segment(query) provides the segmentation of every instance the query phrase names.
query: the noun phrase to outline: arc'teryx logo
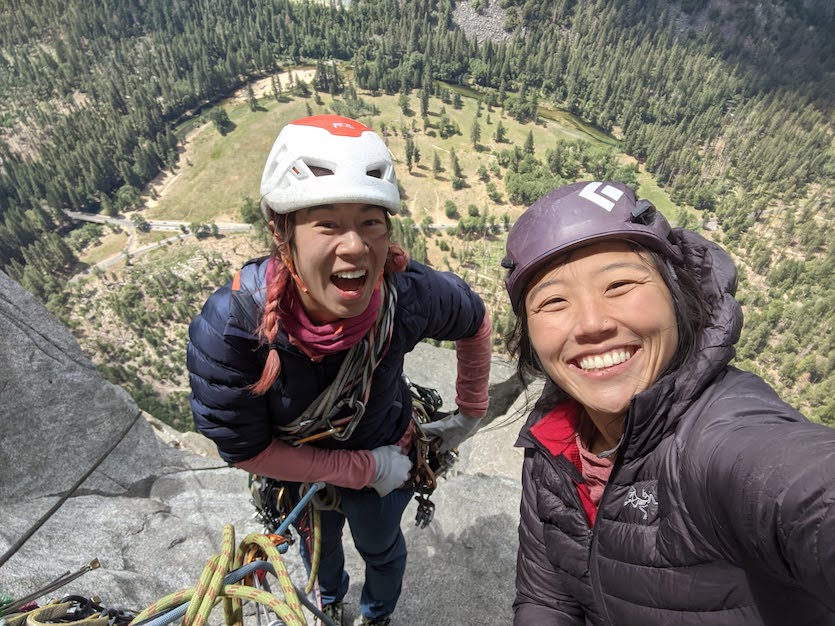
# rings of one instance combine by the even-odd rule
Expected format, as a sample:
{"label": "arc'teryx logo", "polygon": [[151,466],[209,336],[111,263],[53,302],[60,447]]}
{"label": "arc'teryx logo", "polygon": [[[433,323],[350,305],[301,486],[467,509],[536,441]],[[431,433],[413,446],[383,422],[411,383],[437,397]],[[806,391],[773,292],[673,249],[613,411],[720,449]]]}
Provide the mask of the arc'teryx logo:
{"label": "arc'teryx logo", "polygon": [[653,493],[648,493],[644,488],[639,498],[636,488],[633,485],[630,489],[624,502],[623,506],[632,505],[632,507],[640,510],[643,514],[643,519],[647,520],[648,512],[648,507],[657,507],[658,503]]}
{"label": "arc'teryx logo", "polygon": [[579,194],[580,197],[587,199],[609,212],[614,208],[614,203],[622,197],[623,191],[610,185],[605,185],[598,193],[598,189],[604,184],[600,182],[592,182],[585,186]]}

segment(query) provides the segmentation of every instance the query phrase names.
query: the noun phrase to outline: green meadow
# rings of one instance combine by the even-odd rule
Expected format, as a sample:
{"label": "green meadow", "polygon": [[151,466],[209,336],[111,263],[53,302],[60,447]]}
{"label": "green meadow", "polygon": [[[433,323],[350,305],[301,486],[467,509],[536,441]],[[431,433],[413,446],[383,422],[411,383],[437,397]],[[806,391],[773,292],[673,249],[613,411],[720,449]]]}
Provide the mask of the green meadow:
{"label": "green meadow", "polygon": [[[489,109],[484,103],[477,117],[478,99],[467,95],[461,98],[462,107],[458,110],[434,97],[430,98],[428,129],[418,114],[419,103],[416,91],[409,99],[409,111],[403,114],[396,96],[359,94],[363,101],[379,110],[379,114],[357,116],[360,120],[383,134],[398,165],[398,177],[404,191],[405,214],[419,224],[428,218],[437,225],[455,223],[445,215],[445,206],[449,200],[457,206],[459,215],[467,215],[468,206],[474,205],[481,215],[508,216],[513,220],[525,207],[508,203],[502,175],[496,176],[495,155],[499,151],[523,145],[529,133],[533,135],[536,156],[543,160],[558,139],[580,139],[606,147],[617,145],[614,139],[562,112],[545,111],[537,123],[520,124],[498,108]],[[240,208],[247,197],[257,201],[261,173],[266,157],[279,130],[286,123],[311,111],[315,114],[331,112],[332,97],[325,95],[318,106],[312,97],[293,97],[281,103],[268,94],[258,99],[258,110],[253,112],[244,98],[230,98],[221,103],[234,127],[223,136],[205,114],[178,130],[186,144],[178,168],[163,184],[158,201],[150,202],[144,214],[147,219],[208,223],[212,221],[240,221]],[[677,208],[649,175],[641,171],[639,192],[650,199],[672,218]],[[419,153],[419,160],[409,172],[406,163],[404,129],[411,133]],[[458,126],[460,133],[442,139],[435,128],[444,114]],[[462,189],[453,190],[450,173],[453,150],[457,157],[465,183]],[[470,129],[478,118],[480,128],[479,149],[473,148]],[[506,132],[506,141],[498,145],[493,138],[500,121]],[[486,183],[492,183],[502,197],[499,202],[490,200]],[[477,172],[482,165],[490,172],[488,181],[482,181]],[[437,153],[442,170],[433,176],[432,164]]]}

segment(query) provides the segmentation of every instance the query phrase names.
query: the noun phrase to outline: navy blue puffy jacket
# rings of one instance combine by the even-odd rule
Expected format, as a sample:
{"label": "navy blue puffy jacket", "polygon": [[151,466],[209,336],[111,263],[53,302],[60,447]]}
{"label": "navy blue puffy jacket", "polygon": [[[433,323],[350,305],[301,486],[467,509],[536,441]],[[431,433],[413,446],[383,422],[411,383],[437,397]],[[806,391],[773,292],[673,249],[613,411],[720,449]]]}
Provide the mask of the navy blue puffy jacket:
{"label": "navy blue puffy jacket", "polygon": [[[334,379],[348,350],[325,358],[316,364],[290,343],[283,331],[279,337],[282,371],[272,389],[264,396],[256,396],[243,389],[260,377],[268,350],[255,335],[264,305],[267,258],[248,262],[241,270],[241,289],[233,292],[230,283],[217,290],[190,324],[187,361],[192,391],[190,402],[197,430],[215,442],[222,458],[231,464],[256,456],[271,443],[275,424],[288,423],[300,415]],[[397,442],[405,431],[410,419],[411,395],[401,379],[405,355],[424,339],[457,340],[474,335],[482,323],[485,312],[483,302],[460,278],[450,273],[436,271],[411,260],[406,271],[395,275],[398,301],[390,347],[375,372],[366,412],[351,438],[343,443],[329,437],[314,444],[324,448],[371,449]]]}

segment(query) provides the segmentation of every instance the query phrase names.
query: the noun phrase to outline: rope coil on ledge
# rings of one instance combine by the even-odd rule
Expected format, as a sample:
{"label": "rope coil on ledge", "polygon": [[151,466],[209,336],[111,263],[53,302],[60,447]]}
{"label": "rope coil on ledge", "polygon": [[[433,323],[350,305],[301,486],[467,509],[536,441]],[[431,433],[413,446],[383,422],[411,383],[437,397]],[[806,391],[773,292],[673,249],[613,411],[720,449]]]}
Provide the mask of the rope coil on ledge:
{"label": "rope coil on ledge", "polygon": [[[184,589],[168,595],[155,602],[138,614],[130,624],[136,626],[144,622],[143,626],[159,626],[170,623],[185,614],[184,626],[205,626],[212,610],[218,602],[223,601],[225,622],[229,626],[243,626],[242,601],[253,601],[273,611],[289,626],[305,626],[306,622],[298,595],[277,547],[268,536],[258,533],[246,535],[236,551],[234,547],[235,542],[234,527],[228,524],[223,527],[221,552],[208,560],[195,587]],[[258,568],[272,569],[284,595],[283,601],[268,591],[242,584],[232,584]],[[255,561],[243,567],[244,557],[253,545],[266,556],[267,561]]]}

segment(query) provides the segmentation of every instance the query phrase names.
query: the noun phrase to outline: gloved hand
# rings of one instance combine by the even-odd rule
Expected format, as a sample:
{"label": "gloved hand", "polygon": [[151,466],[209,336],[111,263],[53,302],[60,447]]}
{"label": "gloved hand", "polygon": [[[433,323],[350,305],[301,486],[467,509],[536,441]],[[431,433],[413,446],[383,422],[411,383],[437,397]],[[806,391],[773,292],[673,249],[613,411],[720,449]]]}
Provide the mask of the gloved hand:
{"label": "gloved hand", "polygon": [[376,469],[373,482],[369,485],[376,490],[381,497],[387,496],[390,492],[404,484],[409,479],[409,474],[412,469],[412,463],[409,457],[403,453],[402,449],[396,445],[388,445],[379,447],[371,451],[376,464]]}
{"label": "gloved hand", "polygon": [[429,436],[439,437],[442,441],[439,451],[442,453],[458,447],[462,442],[472,435],[481,423],[481,418],[473,418],[457,411],[440,420],[421,426],[422,431]]}

